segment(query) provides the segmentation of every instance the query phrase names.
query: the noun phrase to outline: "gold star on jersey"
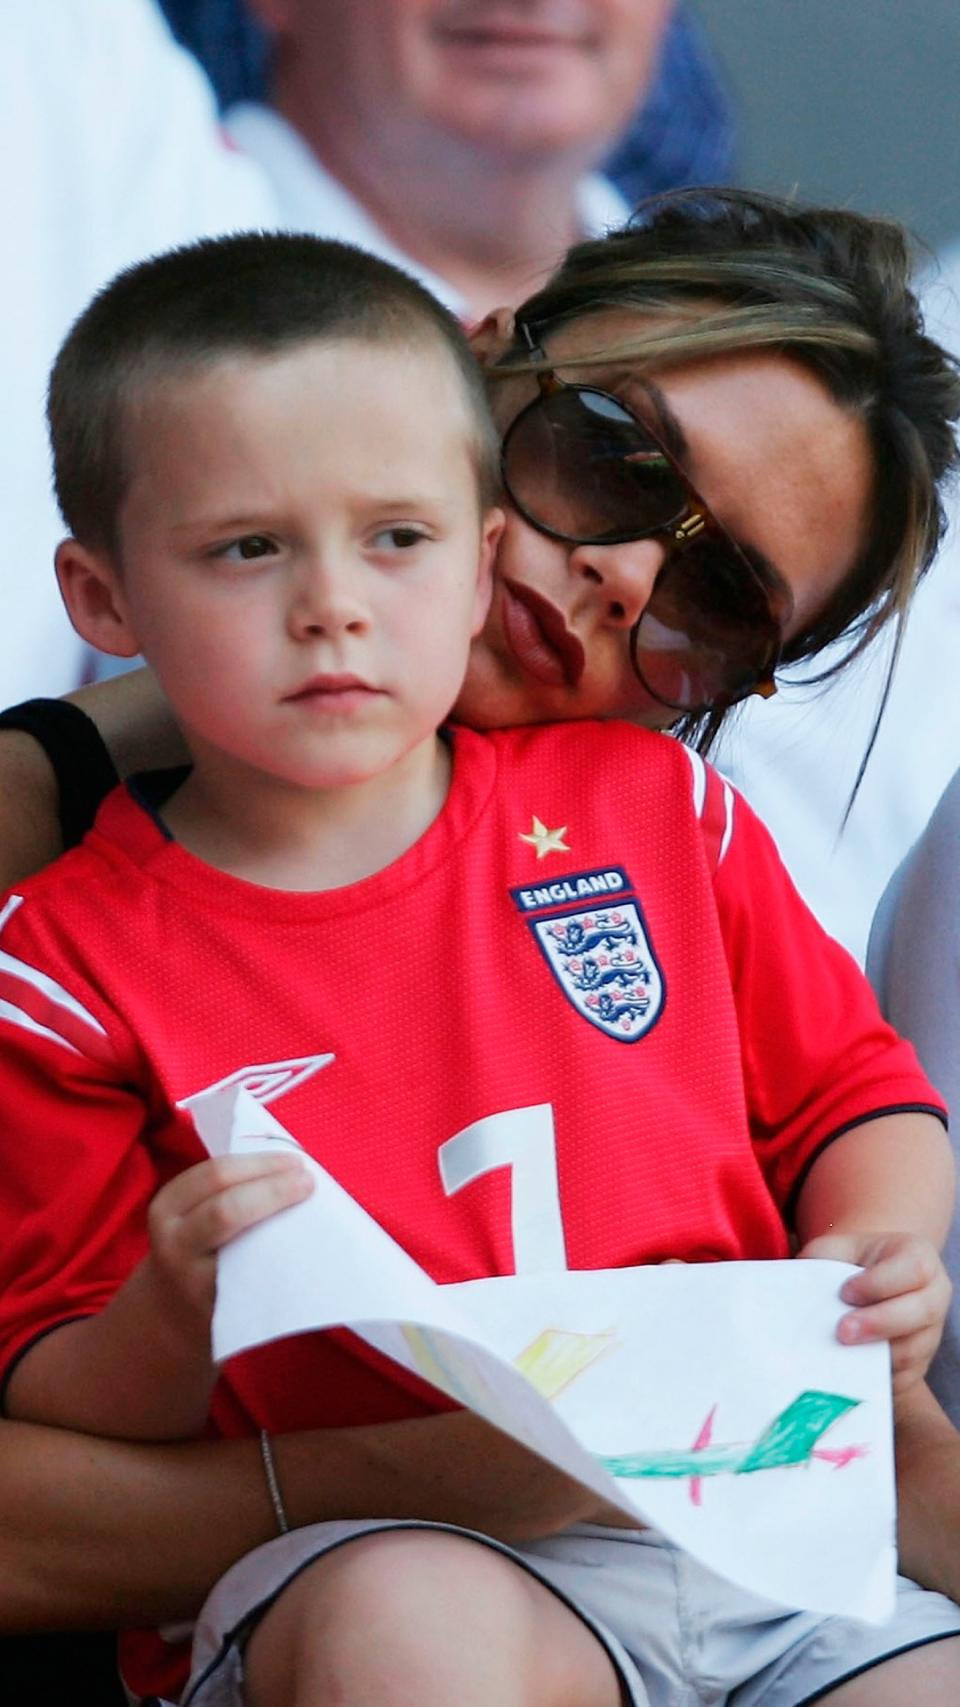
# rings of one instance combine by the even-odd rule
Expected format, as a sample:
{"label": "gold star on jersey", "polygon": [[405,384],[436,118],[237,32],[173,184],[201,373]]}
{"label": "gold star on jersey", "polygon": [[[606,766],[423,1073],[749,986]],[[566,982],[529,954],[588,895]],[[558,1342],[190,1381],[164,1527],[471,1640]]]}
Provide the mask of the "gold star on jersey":
{"label": "gold star on jersey", "polygon": [[535,848],[538,861],[551,853],[570,852],[569,847],[563,839],[567,832],[567,826],[549,830],[538,816],[532,815],[532,831],[528,833],[519,832],[519,838]]}

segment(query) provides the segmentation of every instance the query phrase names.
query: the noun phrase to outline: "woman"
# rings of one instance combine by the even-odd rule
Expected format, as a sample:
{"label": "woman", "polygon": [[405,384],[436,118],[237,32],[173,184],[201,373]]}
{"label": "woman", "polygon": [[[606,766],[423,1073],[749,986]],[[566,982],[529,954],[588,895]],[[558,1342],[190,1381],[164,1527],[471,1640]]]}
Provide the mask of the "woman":
{"label": "woman", "polygon": [[[938,488],[956,456],[949,424],[960,408],[958,380],[942,353],[921,334],[899,233],[848,214],[811,213],[732,195],[667,200],[645,227],[574,248],[553,279],[516,314],[492,316],[476,334],[504,444],[504,481],[512,503],[490,620],[476,646],[458,712],[476,725],[617,714],[677,729],[705,748],[732,704],[749,691],[769,692],[776,663],[812,657],[841,634],[855,651],[904,610],[941,534]],[[273,1491],[249,1442],[155,1450],[88,1442],[7,1424],[0,1435],[0,1480],[7,1626],[179,1617],[229,1561],[272,1532]],[[470,1417],[456,1417],[282,1439],[276,1446],[279,1481],[292,1522],[366,1514],[437,1518],[506,1538],[548,1534],[593,1514],[588,1498]],[[4,864],[9,881],[56,850],[54,777],[28,734],[5,734],[7,779],[31,801],[35,819],[11,827]],[[960,1501],[960,1469],[939,1416],[919,1410],[914,1431],[903,1438],[917,1493],[907,1508],[912,1571],[950,1584],[920,1518],[934,1447]],[[89,702],[124,769],[162,759],[148,688],[122,681]],[[88,730],[85,760],[74,745],[58,779],[72,835],[88,816],[110,773]],[[11,719],[56,745],[63,735],[43,712]],[[479,1469],[467,1494],[457,1484],[465,1450]],[[127,719],[127,696],[147,693],[144,719]]]}

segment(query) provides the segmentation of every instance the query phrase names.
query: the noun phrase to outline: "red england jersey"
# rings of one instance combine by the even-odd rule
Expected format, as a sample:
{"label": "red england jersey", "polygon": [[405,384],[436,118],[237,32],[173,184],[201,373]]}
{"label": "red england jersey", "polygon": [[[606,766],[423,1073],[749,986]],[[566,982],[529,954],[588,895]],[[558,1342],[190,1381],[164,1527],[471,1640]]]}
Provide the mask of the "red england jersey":
{"label": "red england jersey", "polygon": [[[671,738],[608,722],[478,734],[458,729],[449,799],[426,835],[388,869],[347,888],[312,894],[272,891],[216,872],[173,842],[152,810],[124,787],[108,797],[86,842],[8,898],[0,916],[0,1101],[6,1141],[0,1192],[0,1373],[52,1326],[101,1310],[146,1250],[146,1207],[161,1182],[205,1155],[183,1101],[221,1083],[244,1084],[438,1282],[454,1282],[554,1264],[577,1268],[787,1256],[792,1202],[818,1152],[851,1125],[895,1109],[943,1110],[911,1051],[886,1025],[855,962],[822,931],[793,890],[766,831],[731,787]],[[295,1337],[234,1359],[218,1384],[211,1421],[225,1434],[389,1420],[445,1407],[445,1399],[346,1333]],[[555,1165],[537,1173],[511,1166],[531,1107],[549,1127]]]}

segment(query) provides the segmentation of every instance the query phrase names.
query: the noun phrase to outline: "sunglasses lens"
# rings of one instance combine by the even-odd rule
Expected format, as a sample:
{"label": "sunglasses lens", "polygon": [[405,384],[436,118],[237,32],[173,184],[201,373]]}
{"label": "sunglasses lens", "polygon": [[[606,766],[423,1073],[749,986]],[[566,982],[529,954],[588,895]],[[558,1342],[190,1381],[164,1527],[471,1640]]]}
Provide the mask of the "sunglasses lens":
{"label": "sunglasses lens", "polygon": [[533,524],[570,541],[598,541],[642,536],[670,523],[685,508],[685,490],[674,466],[636,418],[605,393],[572,385],[533,403],[515,419],[503,444],[503,474],[506,488],[515,505]]}
{"label": "sunglasses lens", "polygon": [[634,668],[647,690],[663,703],[680,710],[695,710],[740,699],[774,668],[780,644],[780,629],[762,586],[733,548],[710,536],[671,557],[659,575],[654,593],[631,635]]}

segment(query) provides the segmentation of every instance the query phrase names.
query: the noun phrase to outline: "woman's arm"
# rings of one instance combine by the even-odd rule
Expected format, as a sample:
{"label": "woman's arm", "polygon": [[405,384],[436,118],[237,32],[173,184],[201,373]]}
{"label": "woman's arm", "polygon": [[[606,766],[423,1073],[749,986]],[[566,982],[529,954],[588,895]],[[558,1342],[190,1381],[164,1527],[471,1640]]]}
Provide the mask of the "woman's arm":
{"label": "woman's arm", "polygon": [[[44,866],[64,850],[64,834],[61,789],[68,786],[74,806],[86,804],[86,818],[91,821],[105,788],[104,765],[91,766],[69,740],[56,742],[57,761],[52,763],[39,739],[18,729],[0,728],[0,889],[8,888]],[[182,762],[186,755],[153,676],[143,669],[87,688],[67,697],[94,722],[120,775]]]}
{"label": "woman's arm", "polygon": [[0,730],[0,889],[9,888],[49,863],[63,851],[56,776],[40,745],[30,735],[14,730]]}
{"label": "woman's arm", "polygon": [[[130,1445],[21,1423],[0,1422],[0,1633],[72,1626],[105,1628],[175,1620],[193,1615],[215,1582],[239,1557],[275,1535],[275,1521],[257,1441],[200,1442],[174,1446]],[[596,1498],[524,1449],[466,1412],[390,1424],[276,1437],[273,1446],[279,1483],[291,1525],[365,1515],[449,1521],[509,1541],[550,1534],[594,1513]]]}
{"label": "woman's arm", "polygon": [[163,695],[152,673],[147,668],[139,668],[106,681],[89,685],[65,697],[80,708],[96,723],[121,778],[142,770],[163,768],[187,761],[187,753]]}

